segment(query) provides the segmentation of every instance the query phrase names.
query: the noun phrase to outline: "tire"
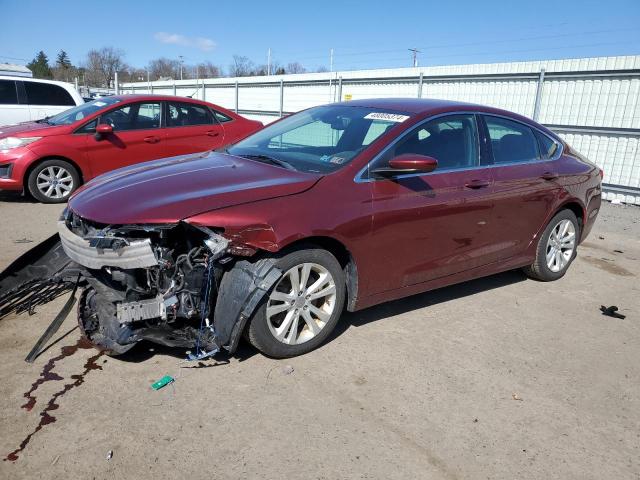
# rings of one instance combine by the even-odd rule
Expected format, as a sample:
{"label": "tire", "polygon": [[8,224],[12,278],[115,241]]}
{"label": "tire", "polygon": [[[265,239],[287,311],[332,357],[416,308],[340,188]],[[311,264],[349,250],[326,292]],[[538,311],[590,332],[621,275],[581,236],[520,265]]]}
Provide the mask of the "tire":
{"label": "tire", "polygon": [[[542,281],[552,281],[563,277],[576,256],[578,243],[580,236],[580,225],[574,213],[570,210],[562,210],[553,217],[540,237],[536,251],[536,258],[533,264],[523,269],[526,275],[534,279]],[[567,227],[566,233],[561,234],[565,226]],[[552,255],[552,252],[560,252]],[[569,238],[573,239],[571,244]],[[567,247],[571,246],[571,250]]]}
{"label": "tire", "polygon": [[29,174],[27,184],[30,194],[37,200],[43,203],[59,203],[66,202],[69,197],[80,185],[80,176],[76,168],[68,162],[61,159],[50,159],[37,164]]}
{"label": "tire", "polygon": [[[283,275],[270,290],[250,320],[247,329],[246,336],[251,344],[262,353],[273,358],[286,358],[308,353],[324,342],[334,329],[342,313],[346,292],[344,272],[336,258],[326,250],[312,247],[296,250],[277,259],[275,266],[282,270]],[[301,285],[304,272],[308,271],[308,280],[304,289],[297,288],[304,293],[296,295],[291,278],[295,278],[294,268],[298,273]],[[317,282],[317,287],[313,292],[308,291]],[[312,298],[315,294],[327,294],[317,298]],[[295,301],[289,304],[285,297]],[[278,331],[282,334],[278,340]]]}

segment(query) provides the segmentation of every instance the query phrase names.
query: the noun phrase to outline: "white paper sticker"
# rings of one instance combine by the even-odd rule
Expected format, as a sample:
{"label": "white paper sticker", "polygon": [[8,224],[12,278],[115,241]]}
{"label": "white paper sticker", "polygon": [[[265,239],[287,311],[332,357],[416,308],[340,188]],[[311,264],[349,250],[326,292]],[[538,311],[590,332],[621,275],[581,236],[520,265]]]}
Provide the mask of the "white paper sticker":
{"label": "white paper sticker", "polygon": [[378,120],[382,120],[392,122],[403,122],[411,117],[399,114],[388,113],[382,112],[372,112],[365,116],[364,119]]}
{"label": "white paper sticker", "polygon": [[102,107],[107,105],[107,103],[100,101],[95,101],[94,104],[95,106]]}

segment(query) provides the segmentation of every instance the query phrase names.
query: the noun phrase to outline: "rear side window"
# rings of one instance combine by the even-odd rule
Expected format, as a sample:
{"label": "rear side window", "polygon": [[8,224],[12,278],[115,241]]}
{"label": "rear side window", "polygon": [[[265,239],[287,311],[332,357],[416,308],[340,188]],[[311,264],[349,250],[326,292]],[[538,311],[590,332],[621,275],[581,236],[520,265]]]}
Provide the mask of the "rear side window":
{"label": "rear side window", "polygon": [[15,81],[11,80],[0,80],[0,104],[18,104],[16,85]]}
{"label": "rear side window", "polygon": [[538,131],[534,131],[538,141],[540,152],[540,159],[547,160],[553,158],[557,152],[558,148],[558,144],[552,139],[546,135]]}
{"label": "rear side window", "polygon": [[28,82],[23,82],[26,91],[28,104],[33,105],[43,105],[66,106],[75,106],[75,102],[69,93],[63,88],[57,85],[35,82]]}
{"label": "rear side window", "polygon": [[532,129],[521,123],[498,117],[484,116],[488,131],[493,153],[493,160],[495,164],[532,161],[538,159],[538,143],[536,138]]}
{"label": "rear side window", "polygon": [[168,105],[168,111],[167,126],[171,127],[182,126],[209,125],[214,123],[213,116],[207,107],[196,104],[170,102]]}
{"label": "rear side window", "polygon": [[222,123],[231,121],[234,120],[230,117],[218,111],[214,110],[212,110],[213,114],[218,122]]}

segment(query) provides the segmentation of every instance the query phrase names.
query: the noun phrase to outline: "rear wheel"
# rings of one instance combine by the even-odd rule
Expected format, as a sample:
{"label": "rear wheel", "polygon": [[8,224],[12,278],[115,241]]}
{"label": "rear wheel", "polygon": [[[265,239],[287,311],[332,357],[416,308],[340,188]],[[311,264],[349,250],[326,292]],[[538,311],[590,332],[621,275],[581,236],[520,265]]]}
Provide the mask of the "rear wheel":
{"label": "rear wheel", "polygon": [[312,248],[292,252],[277,260],[276,266],[283,271],[283,276],[275,284],[260,307],[255,312],[249,323],[247,334],[250,343],[267,356],[278,358],[285,358],[304,354],[319,346],[332,332],[342,312],[345,296],[344,273],[339,263],[333,255],[325,250]]}
{"label": "rear wheel", "polygon": [[580,229],[578,221],[574,213],[569,210],[562,210],[553,217],[540,237],[536,253],[536,259],[532,265],[524,268],[524,272],[530,277],[542,281],[550,281],[562,278],[576,256]]}
{"label": "rear wheel", "polygon": [[51,159],[39,163],[30,173],[28,179],[28,189],[32,196],[39,201],[45,203],[58,203],[65,202],[71,194],[78,188],[80,181],[79,174],[75,167],[68,162],[60,159]]}

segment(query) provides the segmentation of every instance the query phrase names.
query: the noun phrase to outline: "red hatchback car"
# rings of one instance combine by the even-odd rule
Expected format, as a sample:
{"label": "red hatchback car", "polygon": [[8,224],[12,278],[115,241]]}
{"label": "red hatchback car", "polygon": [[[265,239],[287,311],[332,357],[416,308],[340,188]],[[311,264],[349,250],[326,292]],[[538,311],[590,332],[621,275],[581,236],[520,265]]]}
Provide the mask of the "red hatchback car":
{"label": "red hatchback car", "polygon": [[[197,350],[196,358],[225,348],[233,353],[241,334],[268,356],[284,357],[306,353],[327,339],[345,309],[350,311],[502,271],[519,268],[535,279],[546,281],[562,278],[594,223],[601,204],[601,170],[544,127],[524,117],[494,108],[426,99],[385,99],[355,101],[312,108],[278,121],[221,152],[171,158],[115,171],[92,181],[75,193],[58,224],[59,242],[38,249],[51,252],[38,262],[34,253],[27,262],[43,267],[5,273],[0,279],[0,316],[5,312],[47,300],[50,290],[40,294],[29,280],[35,274],[46,290],[54,281],[75,285],[82,271],[79,322],[84,333],[93,343],[114,353],[123,353],[142,340]],[[16,285],[27,280],[25,291]]]}
{"label": "red hatchback car", "polygon": [[247,119],[214,104],[182,97],[151,95],[127,95],[101,98],[65,111],[55,116],[36,121],[0,127],[0,190],[26,190],[36,199],[45,203],[63,202],[83,183],[107,171],[155,159],[215,149],[231,144],[262,128],[262,123]]}

